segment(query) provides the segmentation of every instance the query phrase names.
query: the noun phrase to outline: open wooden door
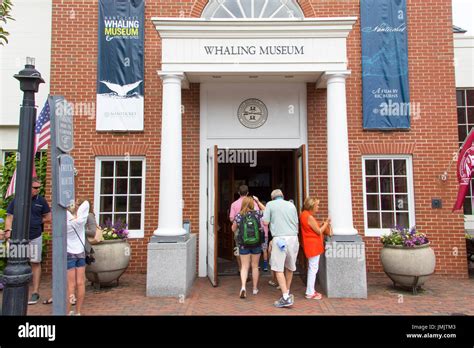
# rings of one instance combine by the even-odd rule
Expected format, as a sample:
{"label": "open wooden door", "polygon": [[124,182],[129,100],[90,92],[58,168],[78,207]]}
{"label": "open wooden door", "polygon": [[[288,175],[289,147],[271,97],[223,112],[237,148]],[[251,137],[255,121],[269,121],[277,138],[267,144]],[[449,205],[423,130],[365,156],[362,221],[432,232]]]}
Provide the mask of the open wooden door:
{"label": "open wooden door", "polygon": [[[307,179],[306,175],[307,171],[306,164],[306,145],[302,145],[299,149],[296,150],[295,162],[297,174],[296,178],[297,182],[297,197],[296,206],[299,214],[302,212],[304,200],[308,197]],[[300,249],[298,254],[297,265],[297,270],[299,271],[301,279],[306,283],[307,271],[307,262],[306,258],[304,254],[301,234],[301,230],[300,228],[299,239],[300,245]]]}
{"label": "open wooden door", "polygon": [[218,232],[217,234],[218,220],[218,177],[217,146],[207,149],[208,178],[207,195],[208,200],[207,219],[207,234],[208,238],[207,251],[207,273],[210,281],[214,287],[218,285],[217,272],[217,252]]}
{"label": "open wooden door", "polygon": [[307,180],[306,175],[306,145],[302,145],[299,149],[296,150],[297,154],[296,159],[297,157],[296,169],[297,167],[297,195],[298,199],[296,204],[297,204],[298,213],[302,211],[304,200],[308,197],[308,193],[306,185]]}

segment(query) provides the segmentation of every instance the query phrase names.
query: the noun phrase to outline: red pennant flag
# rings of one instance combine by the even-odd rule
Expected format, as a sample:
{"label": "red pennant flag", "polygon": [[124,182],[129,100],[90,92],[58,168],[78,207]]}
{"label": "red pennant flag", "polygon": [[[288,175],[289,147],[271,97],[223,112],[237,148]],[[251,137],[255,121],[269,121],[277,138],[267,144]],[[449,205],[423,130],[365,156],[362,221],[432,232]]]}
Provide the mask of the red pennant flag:
{"label": "red pennant flag", "polygon": [[465,197],[469,189],[470,182],[472,177],[472,173],[474,169],[474,147],[473,143],[474,139],[474,131],[471,130],[466,139],[462,147],[458,157],[457,168],[457,174],[459,185],[458,196],[455,204],[453,208],[453,212],[462,209]]}

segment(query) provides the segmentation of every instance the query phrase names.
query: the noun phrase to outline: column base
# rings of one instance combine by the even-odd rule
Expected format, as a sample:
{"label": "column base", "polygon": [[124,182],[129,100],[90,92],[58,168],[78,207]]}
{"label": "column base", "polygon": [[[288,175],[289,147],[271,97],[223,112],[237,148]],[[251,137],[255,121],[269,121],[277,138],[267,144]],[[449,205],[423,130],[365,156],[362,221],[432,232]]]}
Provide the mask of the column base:
{"label": "column base", "polygon": [[326,242],[326,251],[321,257],[317,283],[321,284],[323,290],[326,294],[328,298],[367,298],[367,281],[365,251],[365,244],[360,236],[330,236]]}
{"label": "column base", "polygon": [[195,234],[191,234],[186,242],[170,243],[157,243],[152,241],[148,245],[147,268],[147,274],[146,295],[150,297],[186,297],[189,293],[196,277],[197,238]]}
{"label": "column base", "polygon": [[358,231],[354,228],[333,228],[333,235],[336,236],[356,236],[358,235]]}
{"label": "column base", "polygon": [[154,236],[180,236],[184,235],[188,233],[188,231],[183,228],[162,228],[158,227],[157,230],[154,231]]}
{"label": "column base", "polygon": [[181,243],[185,242],[190,238],[190,234],[186,233],[185,235],[175,236],[167,236],[157,235],[153,235],[150,240],[150,243]]}

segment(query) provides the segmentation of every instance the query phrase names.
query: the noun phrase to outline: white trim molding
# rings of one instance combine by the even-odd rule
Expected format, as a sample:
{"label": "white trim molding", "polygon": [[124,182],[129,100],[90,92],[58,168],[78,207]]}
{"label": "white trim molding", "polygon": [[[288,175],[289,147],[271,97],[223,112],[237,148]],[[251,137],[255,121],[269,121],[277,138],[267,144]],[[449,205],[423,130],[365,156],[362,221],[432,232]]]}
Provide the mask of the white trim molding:
{"label": "white trim molding", "polygon": [[162,40],[162,72],[183,71],[193,83],[193,74],[244,73],[248,72],[271,73],[304,73],[311,74],[328,71],[345,71],[348,65],[346,40],[358,17],[315,18],[295,19],[249,19],[209,20],[202,18],[160,18],[154,17],[152,21]]}
{"label": "white trim molding", "polygon": [[[362,156],[362,164],[363,200],[364,222],[364,234],[368,237],[380,237],[389,233],[390,233],[390,228],[368,228],[366,186],[366,160],[405,160],[406,166],[407,187],[408,205],[409,227],[416,226],[415,213],[414,184],[413,181],[413,160],[411,155],[382,155],[366,155]],[[381,204],[379,201],[379,210],[381,210]],[[380,197],[380,187],[378,190],[378,194]],[[394,177],[393,171],[390,177]],[[380,173],[378,173],[376,177],[380,177]],[[393,192],[388,194],[395,194],[393,187]]]}
{"label": "white trim molding", "polygon": [[[100,204],[101,172],[101,163],[104,161],[125,161],[129,162],[134,161],[142,161],[142,177],[141,175],[142,183],[140,220],[141,230],[129,230],[129,238],[144,238],[145,220],[145,211],[146,189],[146,158],[143,156],[132,156],[128,157],[120,156],[97,156],[95,159],[95,173],[94,206],[94,213],[97,219],[97,223],[100,223],[100,214],[99,210]],[[129,191],[130,185],[128,181],[127,192],[127,197],[131,196],[130,195]],[[114,188],[115,186],[115,165],[114,167]],[[130,172],[127,177],[130,181]],[[124,214],[128,214],[128,206],[127,210]],[[115,196],[115,192],[111,195]]]}

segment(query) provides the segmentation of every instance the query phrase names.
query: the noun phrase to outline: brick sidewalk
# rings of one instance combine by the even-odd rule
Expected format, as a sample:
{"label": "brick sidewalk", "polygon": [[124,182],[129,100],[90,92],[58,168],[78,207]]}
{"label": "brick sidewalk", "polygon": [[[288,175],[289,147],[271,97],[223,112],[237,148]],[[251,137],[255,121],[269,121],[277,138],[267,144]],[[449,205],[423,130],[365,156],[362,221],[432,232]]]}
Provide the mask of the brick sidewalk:
{"label": "brick sidewalk", "polygon": [[[368,274],[368,299],[329,299],[325,297],[321,301],[304,299],[305,288],[299,277],[295,277],[292,291],[295,296],[295,304],[292,309],[277,309],[272,306],[273,301],[279,298],[280,292],[268,285],[269,276],[262,277],[260,281],[260,293],[255,296],[249,294],[244,301],[238,297],[240,287],[238,278],[234,276],[220,277],[220,286],[214,289],[206,278],[198,278],[189,297],[183,301],[178,298],[149,298],[145,296],[146,276],[125,274],[122,278],[118,287],[96,290],[87,285],[83,315],[289,315],[442,315],[461,314],[474,315],[474,279],[453,280],[434,277],[430,279],[417,296],[405,291],[395,290],[386,276],[381,274]],[[52,305],[42,305],[42,301],[51,295],[51,278],[45,278],[41,288],[41,302],[28,307],[28,315],[52,315]]]}

